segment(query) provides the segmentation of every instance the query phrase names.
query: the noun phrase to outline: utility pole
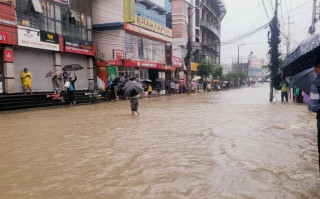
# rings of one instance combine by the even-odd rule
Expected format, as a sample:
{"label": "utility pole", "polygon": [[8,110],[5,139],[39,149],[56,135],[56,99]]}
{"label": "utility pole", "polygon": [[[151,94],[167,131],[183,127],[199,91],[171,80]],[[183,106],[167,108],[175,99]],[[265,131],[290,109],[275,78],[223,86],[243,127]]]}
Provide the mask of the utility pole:
{"label": "utility pole", "polygon": [[275,5],[275,11],[274,16],[270,24],[271,34],[271,38],[269,38],[269,42],[270,50],[269,49],[270,57],[270,63],[269,68],[271,72],[270,87],[270,94],[269,101],[272,102],[273,100],[273,89],[274,79],[276,76],[279,69],[279,55],[280,57],[278,46],[280,42],[280,38],[279,37],[280,33],[278,21],[278,0],[276,0]]}
{"label": "utility pole", "polygon": [[311,25],[309,29],[309,32],[311,35],[315,33],[315,24],[317,21],[316,15],[316,11],[317,7],[316,9],[317,0],[313,0],[313,8],[312,17],[312,21]]}
{"label": "utility pole", "polygon": [[288,25],[288,30],[287,45],[287,56],[289,54],[291,47],[291,43],[290,38],[291,40],[290,25],[295,23],[292,21],[291,23],[290,18],[290,16],[288,16],[288,23],[284,23],[284,25]]}
{"label": "utility pole", "polygon": [[187,52],[187,56],[185,57],[185,61],[187,68],[187,78],[188,96],[191,92],[191,74],[192,56],[192,40],[193,36],[192,32],[192,19],[193,11],[192,13],[193,7],[193,1],[191,1],[190,5],[189,3],[188,14],[188,37]]}

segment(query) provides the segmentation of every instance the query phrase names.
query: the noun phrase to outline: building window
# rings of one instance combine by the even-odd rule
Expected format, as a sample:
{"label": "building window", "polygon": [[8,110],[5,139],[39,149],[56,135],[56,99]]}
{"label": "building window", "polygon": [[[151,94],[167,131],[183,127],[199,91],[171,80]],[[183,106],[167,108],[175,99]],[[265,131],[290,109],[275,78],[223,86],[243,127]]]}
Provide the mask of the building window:
{"label": "building window", "polygon": [[42,7],[39,0],[31,0],[29,2],[31,1],[32,5],[34,11],[38,13],[43,13]]}

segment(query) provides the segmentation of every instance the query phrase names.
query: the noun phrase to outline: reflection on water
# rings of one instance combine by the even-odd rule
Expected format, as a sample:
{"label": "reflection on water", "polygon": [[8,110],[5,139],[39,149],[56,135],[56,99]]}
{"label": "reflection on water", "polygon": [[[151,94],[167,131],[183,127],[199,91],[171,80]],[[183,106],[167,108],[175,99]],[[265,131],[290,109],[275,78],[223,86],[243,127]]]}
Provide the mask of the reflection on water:
{"label": "reflection on water", "polygon": [[268,103],[268,86],[254,88],[246,88],[224,92],[200,93],[190,96],[173,96],[140,100],[141,116],[130,116],[129,101],[104,103],[92,105],[0,113],[0,198],[196,198],[320,198],[320,178],[317,169],[316,126],[315,115],[307,111],[306,106],[289,103],[278,102]]}

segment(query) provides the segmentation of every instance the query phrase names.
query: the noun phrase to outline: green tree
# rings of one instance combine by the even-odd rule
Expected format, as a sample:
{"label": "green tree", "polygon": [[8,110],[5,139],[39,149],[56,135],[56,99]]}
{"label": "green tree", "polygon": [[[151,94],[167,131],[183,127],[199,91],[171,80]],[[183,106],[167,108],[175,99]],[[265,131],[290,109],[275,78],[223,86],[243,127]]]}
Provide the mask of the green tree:
{"label": "green tree", "polygon": [[201,76],[202,79],[207,78],[211,75],[212,75],[213,71],[214,70],[213,65],[209,60],[204,59],[200,61],[198,68],[198,75]]}
{"label": "green tree", "polygon": [[222,80],[223,78],[223,68],[220,66],[216,67],[213,69],[213,74],[212,75],[214,79],[218,79]]}

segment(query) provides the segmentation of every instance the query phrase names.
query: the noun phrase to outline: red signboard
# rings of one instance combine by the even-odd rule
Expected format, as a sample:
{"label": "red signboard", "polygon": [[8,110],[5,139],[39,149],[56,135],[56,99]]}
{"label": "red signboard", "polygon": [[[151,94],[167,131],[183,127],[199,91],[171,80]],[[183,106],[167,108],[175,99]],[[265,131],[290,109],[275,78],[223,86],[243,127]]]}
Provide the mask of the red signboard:
{"label": "red signboard", "polygon": [[8,44],[8,34],[6,33],[0,32],[0,43]]}
{"label": "red signboard", "polygon": [[107,60],[106,64],[110,66],[122,66],[122,60]]}
{"label": "red signboard", "polygon": [[124,51],[122,50],[113,49],[113,58],[116,59],[124,59]]}
{"label": "red signboard", "polygon": [[78,48],[67,46],[65,46],[65,52],[68,52],[80,54],[92,56],[94,56],[94,52],[93,50]]}
{"label": "red signboard", "polygon": [[5,62],[14,62],[14,57],[13,50],[4,50],[4,57],[3,57]]}
{"label": "red signboard", "polygon": [[172,57],[172,66],[180,68],[184,67],[183,66],[182,58],[177,57],[173,56]]}
{"label": "red signboard", "polygon": [[156,63],[147,61],[143,61],[129,60],[125,60],[124,63],[125,67],[134,67],[147,68],[162,69],[162,64],[160,63]]}

